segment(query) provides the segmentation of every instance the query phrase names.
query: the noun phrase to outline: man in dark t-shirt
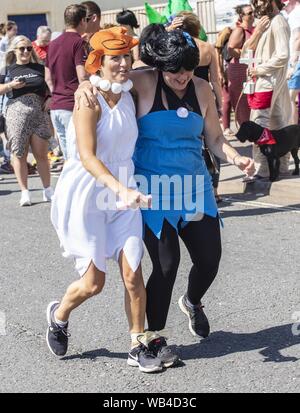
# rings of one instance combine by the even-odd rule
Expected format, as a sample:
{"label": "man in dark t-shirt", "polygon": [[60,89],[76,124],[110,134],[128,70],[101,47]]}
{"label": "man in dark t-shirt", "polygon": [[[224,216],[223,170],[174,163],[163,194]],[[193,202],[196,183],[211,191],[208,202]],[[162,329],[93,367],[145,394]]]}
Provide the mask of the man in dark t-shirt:
{"label": "man in dark t-shirt", "polygon": [[64,14],[65,24],[65,32],[55,40],[50,43],[46,60],[45,79],[52,94],[51,109],[51,117],[53,125],[56,131],[64,158],[68,159],[66,136],[67,129],[71,118],[74,105],[74,94],[80,83],[88,78],[84,68],[86,57],[86,48],[85,43],[81,36],[85,32],[87,27],[86,8],[81,5],[72,5],[67,7]]}

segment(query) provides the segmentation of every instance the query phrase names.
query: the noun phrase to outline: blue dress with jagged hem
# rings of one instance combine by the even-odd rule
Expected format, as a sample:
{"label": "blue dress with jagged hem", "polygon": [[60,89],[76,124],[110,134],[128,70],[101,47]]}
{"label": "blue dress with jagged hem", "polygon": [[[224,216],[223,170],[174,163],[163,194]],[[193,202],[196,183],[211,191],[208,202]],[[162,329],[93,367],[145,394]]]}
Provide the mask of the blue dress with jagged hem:
{"label": "blue dress with jagged hem", "polygon": [[202,153],[202,141],[201,137],[204,125],[204,118],[199,114],[185,109],[186,113],[181,117],[180,107],[178,110],[171,110],[153,111],[138,120],[139,136],[137,142],[133,159],[135,164],[135,178],[140,184],[141,192],[151,194],[153,199],[152,209],[142,210],[143,221],[160,240],[164,220],[166,220],[177,230],[194,220],[199,220],[205,214],[216,218],[218,214],[218,210],[214,195],[211,177],[207,169]]}

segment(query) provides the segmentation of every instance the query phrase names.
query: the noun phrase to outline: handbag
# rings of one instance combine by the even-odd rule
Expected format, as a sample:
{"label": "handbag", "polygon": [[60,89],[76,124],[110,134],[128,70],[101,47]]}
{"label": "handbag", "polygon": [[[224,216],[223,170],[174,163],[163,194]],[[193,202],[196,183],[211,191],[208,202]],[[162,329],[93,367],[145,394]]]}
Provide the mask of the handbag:
{"label": "handbag", "polygon": [[254,94],[247,94],[248,104],[251,110],[258,110],[267,109],[271,107],[272,99],[273,95],[273,91],[272,90],[270,91],[258,92],[254,92]]}
{"label": "handbag", "polygon": [[210,175],[218,175],[220,172],[217,165],[214,154],[209,150],[204,141],[204,144],[202,150],[202,154],[207,168]]}

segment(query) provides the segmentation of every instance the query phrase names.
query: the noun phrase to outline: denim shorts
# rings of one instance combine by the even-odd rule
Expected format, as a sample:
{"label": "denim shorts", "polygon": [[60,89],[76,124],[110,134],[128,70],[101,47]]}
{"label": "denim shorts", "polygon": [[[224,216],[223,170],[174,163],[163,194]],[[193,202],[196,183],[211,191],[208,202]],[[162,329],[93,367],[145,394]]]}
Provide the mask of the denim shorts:
{"label": "denim shorts", "polygon": [[51,110],[51,119],[58,138],[61,149],[63,153],[64,159],[67,160],[68,158],[67,143],[67,139],[66,137],[69,124],[72,117],[73,112],[72,111],[64,110]]}

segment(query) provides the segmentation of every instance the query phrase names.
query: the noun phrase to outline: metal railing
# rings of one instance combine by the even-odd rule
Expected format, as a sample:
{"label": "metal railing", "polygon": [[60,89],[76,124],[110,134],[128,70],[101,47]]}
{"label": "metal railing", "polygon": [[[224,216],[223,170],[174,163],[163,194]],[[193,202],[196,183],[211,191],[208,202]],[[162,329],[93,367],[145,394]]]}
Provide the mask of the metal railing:
{"label": "metal railing", "polygon": [[[216,30],[216,20],[215,13],[214,0],[198,0],[196,3],[196,12],[199,17],[201,23],[206,31],[210,43],[214,43],[216,38],[217,31]],[[133,7],[129,8],[136,14],[140,27],[137,31],[137,34],[140,34],[144,27],[146,27],[149,23],[148,19],[146,15],[144,5],[143,6]],[[107,23],[110,24],[116,24],[116,16],[122,9],[115,9],[102,12],[102,25]],[[153,8],[159,12],[163,12],[167,4],[168,3],[163,3],[158,5],[152,5]]]}

